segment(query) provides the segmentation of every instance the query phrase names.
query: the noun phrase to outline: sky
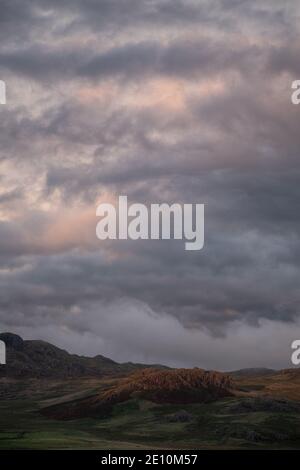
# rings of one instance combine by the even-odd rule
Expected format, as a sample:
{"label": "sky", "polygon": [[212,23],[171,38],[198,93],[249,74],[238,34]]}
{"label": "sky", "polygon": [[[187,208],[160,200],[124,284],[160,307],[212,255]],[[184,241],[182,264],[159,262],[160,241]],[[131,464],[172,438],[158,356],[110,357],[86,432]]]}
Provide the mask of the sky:
{"label": "sky", "polygon": [[[291,367],[291,342],[300,337],[300,248],[299,243],[300,175],[300,107],[291,104],[291,83],[300,78],[300,5],[290,0],[0,0],[0,79],[7,83],[7,104],[0,107],[0,328],[33,339],[44,339],[74,353],[89,355],[104,354],[120,362],[130,361],[225,370],[246,367]],[[99,241],[96,237],[96,206],[101,202],[114,202],[119,195],[126,195],[131,203],[205,203],[205,245],[202,251],[185,251],[181,241]]]}

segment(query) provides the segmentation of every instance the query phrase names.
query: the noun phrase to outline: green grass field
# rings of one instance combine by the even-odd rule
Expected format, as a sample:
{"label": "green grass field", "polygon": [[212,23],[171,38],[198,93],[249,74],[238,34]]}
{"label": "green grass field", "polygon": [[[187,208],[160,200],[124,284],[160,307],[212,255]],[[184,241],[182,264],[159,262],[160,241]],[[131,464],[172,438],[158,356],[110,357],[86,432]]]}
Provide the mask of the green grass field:
{"label": "green grass field", "polygon": [[[59,421],[43,417],[39,412],[40,402],[27,399],[0,400],[0,449],[172,449],[263,448],[300,448],[300,413],[262,412],[238,413],[232,410],[242,399],[233,398],[211,404],[187,405],[183,406],[159,405],[144,401],[132,400],[115,406],[110,416],[104,419],[98,418],[81,419],[69,421]],[[176,422],[173,418],[182,408],[189,414],[189,422]]]}

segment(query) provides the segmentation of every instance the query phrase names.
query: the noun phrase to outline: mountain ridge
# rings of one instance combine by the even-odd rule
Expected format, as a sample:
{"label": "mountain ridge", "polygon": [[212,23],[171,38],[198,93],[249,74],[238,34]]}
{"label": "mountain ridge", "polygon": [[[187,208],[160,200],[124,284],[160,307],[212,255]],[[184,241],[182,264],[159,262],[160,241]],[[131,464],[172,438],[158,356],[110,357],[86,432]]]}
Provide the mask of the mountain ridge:
{"label": "mountain ridge", "polygon": [[[101,377],[107,375],[118,375],[130,372],[140,368],[154,367],[152,365],[139,364],[129,363],[120,363],[99,354],[93,357],[80,356],[76,354],[71,354],[65,350],[45,341],[39,340],[24,340],[19,336],[12,333],[0,333],[0,340],[4,342],[6,346],[7,364],[0,366],[0,377],[23,378],[52,378]],[[155,367],[165,367],[156,364]]]}

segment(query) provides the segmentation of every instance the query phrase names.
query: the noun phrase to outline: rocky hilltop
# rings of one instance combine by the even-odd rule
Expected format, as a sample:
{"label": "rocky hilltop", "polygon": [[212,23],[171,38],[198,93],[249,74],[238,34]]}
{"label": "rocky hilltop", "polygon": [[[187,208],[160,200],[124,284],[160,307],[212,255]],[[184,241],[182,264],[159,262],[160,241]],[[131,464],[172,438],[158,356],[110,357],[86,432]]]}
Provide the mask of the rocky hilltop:
{"label": "rocky hilltop", "polygon": [[121,379],[117,385],[103,395],[102,400],[109,402],[116,402],[126,400],[130,398],[134,395],[160,403],[164,402],[171,403],[182,403],[210,401],[222,397],[231,395],[229,391],[234,387],[232,379],[227,375],[220,372],[210,371],[196,368],[192,369],[176,369],[163,371],[153,368],[149,369],[138,371],[125,378]]}
{"label": "rocky hilltop", "polygon": [[234,384],[232,380],[228,375],[218,372],[205,370],[196,368],[192,369],[182,369],[164,370],[152,368],[134,372],[124,378],[122,378],[117,381],[107,389],[98,394],[85,398],[57,404],[53,406],[45,407],[41,412],[48,417],[59,419],[71,419],[89,416],[94,416],[103,417],[108,415],[113,407],[118,404],[133,399],[145,400],[160,404],[174,404],[207,403],[231,396],[234,388]]}

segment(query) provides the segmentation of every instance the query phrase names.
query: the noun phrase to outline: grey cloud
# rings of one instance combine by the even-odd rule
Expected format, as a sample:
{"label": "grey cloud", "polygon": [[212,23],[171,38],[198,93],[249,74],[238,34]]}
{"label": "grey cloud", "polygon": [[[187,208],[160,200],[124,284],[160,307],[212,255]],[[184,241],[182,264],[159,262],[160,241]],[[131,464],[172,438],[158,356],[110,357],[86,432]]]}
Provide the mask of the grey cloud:
{"label": "grey cloud", "polygon": [[[261,66],[264,60],[268,58],[268,52],[256,46],[245,46],[238,44],[228,47],[221,41],[216,41],[203,37],[203,40],[189,40],[173,41],[166,46],[157,41],[132,43],[113,48],[101,53],[94,54],[85,47],[77,50],[50,48],[41,44],[27,47],[22,50],[9,50],[0,54],[0,61],[1,67],[15,73],[30,77],[39,80],[67,79],[84,77],[91,78],[105,78],[110,77],[126,79],[142,79],[146,76],[165,75],[189,78],[209,76],[213,73],[224,73],[228,70],[235,70],[245,74],[250,74],[254,67]],[[275,52],[271,52],[270,62]],[[279,49],[278,55],[282,54]]]}
{"label": "grey cloud", "polygon": [[[299,287],[300,253],[298,240],[299,228],[299,108],[290,105],[290,78],[298,73],[298,45],[290,43],[298,34],[292,2],[249,1],[197,2],[165,1],[161,2],[67,1],[20,2],[13,0],[3,4],[0,64],[10,89],[12,99],[9,106],[0,110],[2,184],[0,235],[0,316],[2,325],[19,333],[50,340],[77,352],[108,354],[119,360],[134,360],[222,368],[263,365],[286,366],[286,345],[299,326]],[[79,214],[82,206],[95,210],[97,198],[106,191],[128,195],[131,200],[148,204],[152,202],[206,203],[206,238],[204,250],[195,254],[184,252],[183,242],[120,242],[101,244],[95,238],[96,219],[82,222],[87,231],[73,234],[70,219],[61,224],[66,210]],[[179,106],[163,108],[162,104],[138,106],[138,91],[145,81],[164,77],[180,84],[183,96]],[[84,103],[75,95],[80,87],[94,88],[106,80],[111,78],[118,88],[117,96],[99,103],[92,98]],[[217,93],[185,94],[186,89],[196,89],[204,78],[209,86],[219,81],[224,85]],[[14,101],[24,84],[24,103]],[[130,93],[133,103],[117,101]],[[252,350],[259,340],[261,355]],[[268,345],[269,337],[276,338],[276,345]]]}

